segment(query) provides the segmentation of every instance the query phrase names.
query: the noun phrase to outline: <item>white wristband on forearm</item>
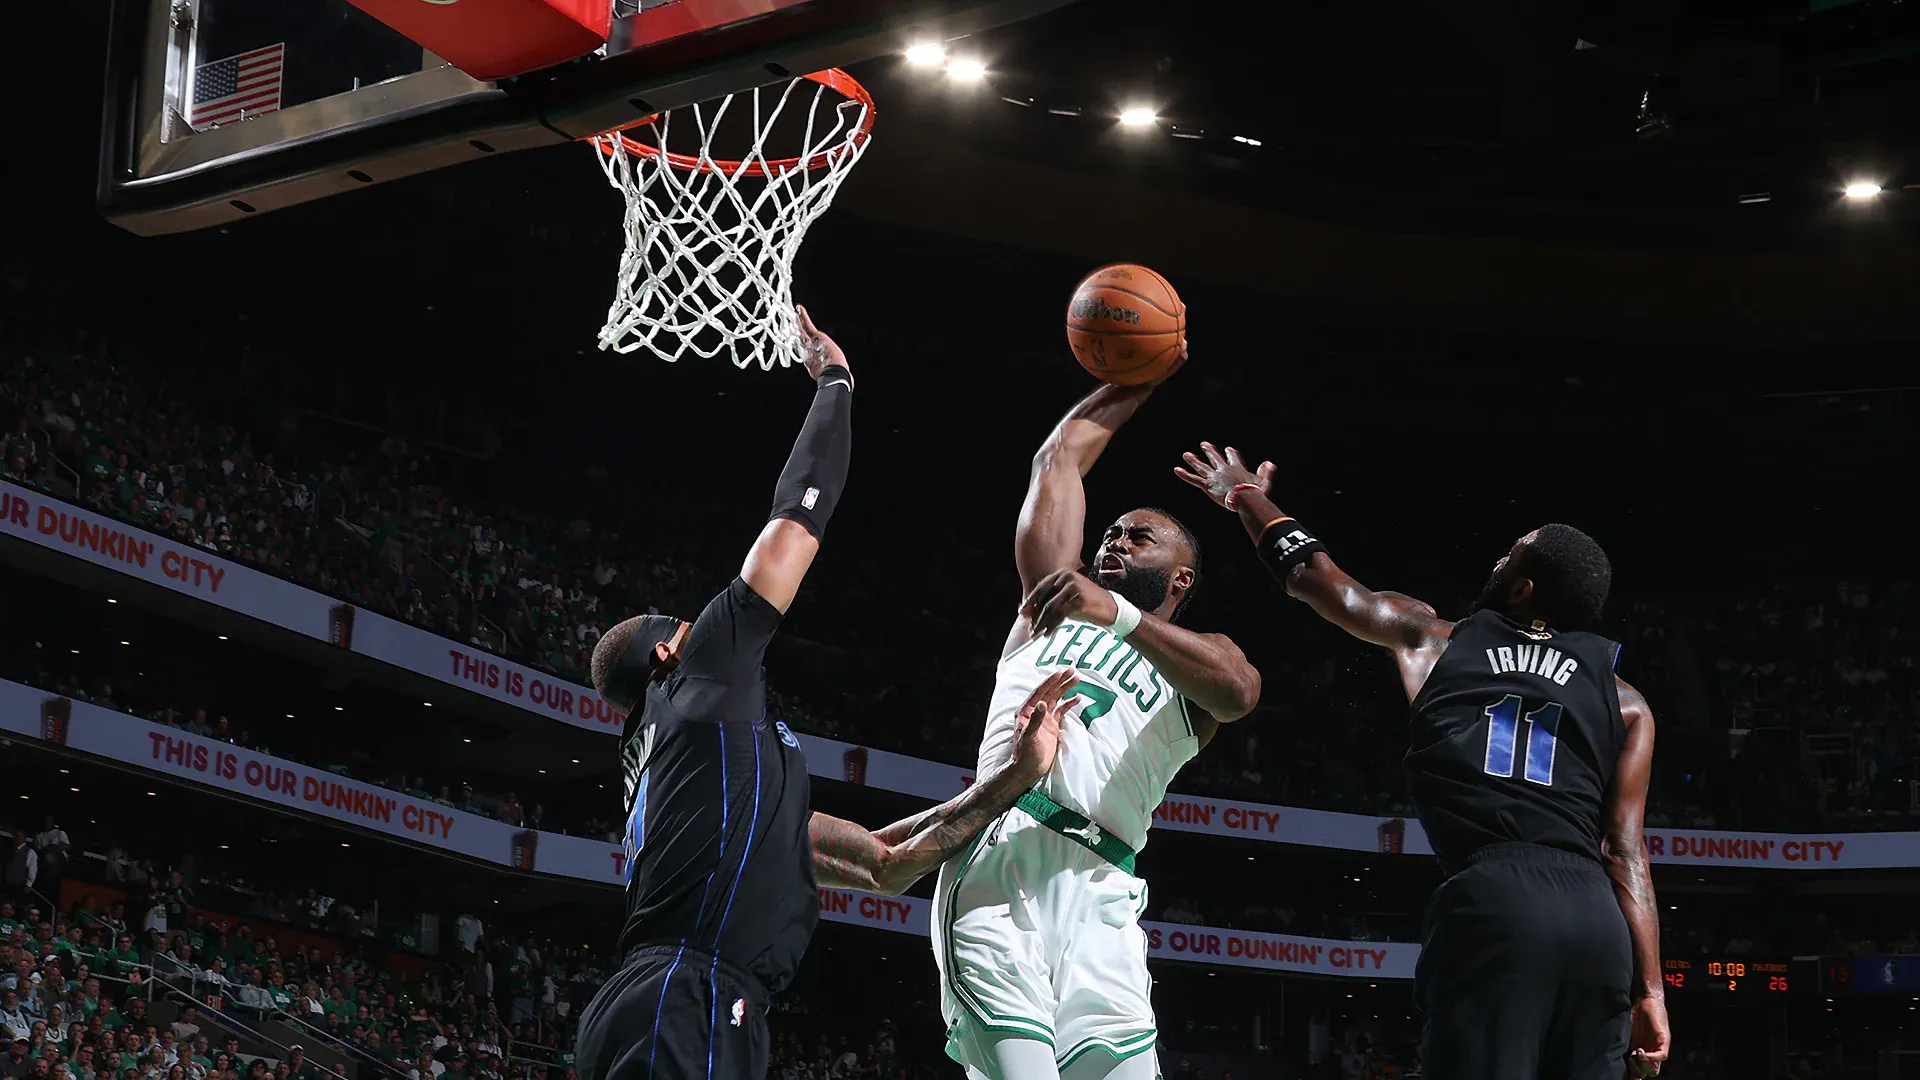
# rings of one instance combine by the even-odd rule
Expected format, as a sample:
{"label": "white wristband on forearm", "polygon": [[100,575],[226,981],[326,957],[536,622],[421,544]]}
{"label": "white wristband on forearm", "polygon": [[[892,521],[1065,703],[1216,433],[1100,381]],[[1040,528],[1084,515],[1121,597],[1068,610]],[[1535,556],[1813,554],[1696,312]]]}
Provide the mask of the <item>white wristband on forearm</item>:
{"label": "white wristband on forearm", "polygon": [[1115,638],[1124,641],[1139,624],[1142,617],[1140,610],[1132,603],[1116,592],[1108,590],[1116,605],[1116,615],[1114,621],[1108,628]]}

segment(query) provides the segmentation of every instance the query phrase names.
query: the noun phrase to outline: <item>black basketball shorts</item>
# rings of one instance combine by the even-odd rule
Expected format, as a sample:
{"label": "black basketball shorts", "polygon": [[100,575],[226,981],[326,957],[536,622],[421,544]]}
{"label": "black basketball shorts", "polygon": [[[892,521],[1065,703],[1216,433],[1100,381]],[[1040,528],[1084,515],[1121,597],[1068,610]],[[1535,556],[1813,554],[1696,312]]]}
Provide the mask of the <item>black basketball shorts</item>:
{"label": "black basketball shorts", "polygon": [[1633,957],[1628,929],[1604,870],[1590,858],[1532,845],[1506,843],[1475,852],[1436,892],[1427,907],[1425,937],[1417,969],[1416,996],[1424,1015],[1422,1055],[1427,1080],[1622,1080],[1628,1047]]}
{"label": "black basketball shorts", "polygon": [[631,951],[624,968],[613,976],[582,1013],[576,1048],[576,1067],[580,1080],[764,1080],[769,1064],[769,1039],[766,1021],[767,996],[757,981],[709,955],[678,946],[646,946]]}

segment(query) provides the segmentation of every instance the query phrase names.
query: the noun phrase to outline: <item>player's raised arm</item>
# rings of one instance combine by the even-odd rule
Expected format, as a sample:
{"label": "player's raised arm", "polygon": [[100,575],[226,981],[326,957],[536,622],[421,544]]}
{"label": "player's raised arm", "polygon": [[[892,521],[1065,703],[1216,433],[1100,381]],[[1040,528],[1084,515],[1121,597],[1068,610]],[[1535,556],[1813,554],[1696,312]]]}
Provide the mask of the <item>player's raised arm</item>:
{"label": "player's raised arm", "polygon": [[1041,579],[1053,572],[1078,566],[1083,545],[1086,508],[1083,480],[1118,429],[1153,391],[1153,385],[1123,386],[1104,383],[1082,399],[1057,423],[1034,456],[1028,489],[1016,527],[1015,557],[1023,592],[1030,592]]}
{"label": "player's raised arm", "polygon": [[783,615],[789,608],[817,552],[827,524],[845,486],[851,450],[851,400],[854,384],[847,361],[838,345],[815,327],[803,306],[796,311],[804,346],[804,363],[818,384],[813,403],[777,485],[771,516],[747,555],[740,575],[753,590]]}
{"label": "player's raised arm", "polygon": [[1020,728],[1011,760],[991,776],[981,779],[960,795],[937,807],[872,832],[859,825],[815,812],[809,824],[815,876],[819,886],[853,888],[896,896],[970,843],[1051,769],[1058,744],[1060,715],[1075,699],[1059,700],[1076,678],[1073,668],[1053,674],[1034,691],[1020,711]]}
{"label": "player's raised arm", "polygon": [[1217,504],[1238,514],[1262,561],[1291,595],[1308,603],[1319,615],[1360,639],[1393,651],[1409,698],[1417,693],[1447,641],[1453,624],[1439,618],[1431,606],[1401,593],[1372,591],[1341,570],[1326,553],[1323,544],[1288,514],[1281,512],[1268,495],[1275,466],[1266,461],[1256,470],[1249,470],[1235,448],[1220,449],[1203,441],[1200,454],[1183,454],[1187,467],[1174,469],[1177,476],[1205,492]]}
{"label": "player's raised arm", "polygon": [[1660,960],[1658,909],[1643,832],[1645,804],[1649,785],[1654,741],[1654,717],[1644,697],[1629,684],[1616,678],[1627,733],[1603,806],[1602,858],[1630,933],[1634,967],[1629,1066],[1634,1077],[1656,1076],[1670,1049],[1670,1035],[1664,999],[1664,983]]}

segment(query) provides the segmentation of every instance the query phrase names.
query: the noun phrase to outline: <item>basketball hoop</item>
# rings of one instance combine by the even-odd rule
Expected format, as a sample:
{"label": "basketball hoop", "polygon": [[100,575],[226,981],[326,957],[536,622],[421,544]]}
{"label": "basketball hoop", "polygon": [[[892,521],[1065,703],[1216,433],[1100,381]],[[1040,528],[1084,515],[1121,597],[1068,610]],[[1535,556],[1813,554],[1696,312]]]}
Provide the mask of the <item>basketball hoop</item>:
{"label": "basketball hoop", "polygon": [[[793,263],[810,224],[823,213],[869,141],[875,110],[870,94],[845,71],[830,69],[643,119],[626,128],[593,137],[609,182],[626,197],[625,242],[614,299],[599,338],[599,347],[626,354],[643,348],[670,362],[689,354],[704,358],[726,354],[742,370],[756,362],[764,369],[798,363],[802,354],[791,292]],[[801,143],[799,155],[772,159],[765,147],[776,131]],[[712,156],[723,129],[743,146],[740,157],[729,161]],[[697,135],[698,150],[679,152],[668,144],[676,113],[682,137]]]}

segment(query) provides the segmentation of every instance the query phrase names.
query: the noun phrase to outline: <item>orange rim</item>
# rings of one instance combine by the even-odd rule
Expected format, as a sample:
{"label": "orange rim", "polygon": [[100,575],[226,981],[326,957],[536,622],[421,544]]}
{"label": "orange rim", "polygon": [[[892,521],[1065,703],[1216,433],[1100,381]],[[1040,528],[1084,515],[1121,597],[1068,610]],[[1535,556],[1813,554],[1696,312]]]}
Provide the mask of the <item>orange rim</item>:
{"label": "orange rim", "polygon": [[729,175],[763,177],[771,173],[783,173],[798,167],[811,171],[829,165],[837,157],[856,150],[870,138],[876,111],[871,94],[845,70],[831,68],[800,76],[836,91],[864,108],[864,117],[858,129],[841,145],[804,159],[798,156],[749,164],[743,161],[710,159],[672,152],[629,138],[623,131],[653,123],[661,114],[655,113],[591,138],[603,153],[612,154],[617,140],[619,150],[641,157],[659,158],[671,167],[686,172],[716,171]]}

